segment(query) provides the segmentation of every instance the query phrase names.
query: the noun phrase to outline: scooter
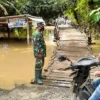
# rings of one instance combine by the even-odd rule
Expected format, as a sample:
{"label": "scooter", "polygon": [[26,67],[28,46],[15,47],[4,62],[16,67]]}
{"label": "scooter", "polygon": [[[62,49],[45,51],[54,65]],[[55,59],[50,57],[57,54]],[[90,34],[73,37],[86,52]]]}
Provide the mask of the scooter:
{"label": "scooter", "polygon": [[64,56],[60,57],[59,56],[59,61],[62,61],[67,60],[71,63],[69,67],[68,67],[63,70],[70,70],[70,68],[73,72],[69,75],[72,76],[73,76],[72,89],[73,96],[72,96],[71,100],[88,100],[90,96],[91,96],[95,89],[94,88],[92,85],[92,81],[90,77],[90,70],[93,68],[98,66],[99,64],[100,66],[100,61],[97,59],[92,57],[86,58],[82,58],[73,63],[70,59]]}

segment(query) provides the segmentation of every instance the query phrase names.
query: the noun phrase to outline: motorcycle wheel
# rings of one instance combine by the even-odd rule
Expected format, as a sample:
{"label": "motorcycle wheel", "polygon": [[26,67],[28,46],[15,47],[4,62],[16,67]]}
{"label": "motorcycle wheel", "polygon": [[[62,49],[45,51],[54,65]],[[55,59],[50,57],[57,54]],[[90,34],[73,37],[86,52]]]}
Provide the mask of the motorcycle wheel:
{"label": "motorcycle wheel", "polygon": [[80,93],[80,92],[78,88],[78,87],[75,86],[75,82],[73,80],[71,89],[72,91],[72,95],[71,93],[72,97],[71,95],[71,100],[87,100],[83,98],[79,95]]}
{"label": "motorcycle wheel", "polygon": [[73,80],[71,88],[72,93],[71,91],[71,100],[78,100],[77,97],[77,89],[75,87],[75,82]]}
{"label": "motorcycle wheel", "polygon": [[71,99],[72,100],[88,100],[80,97],[78,96],[80,95],[76,95],[74,92]]}
{"label": "motorcycle wheel", "polygon": [[81,89],[78,93],[76,98],[78,98],[75,100],[87,100],[89,99],[85,99],[83,95]]}

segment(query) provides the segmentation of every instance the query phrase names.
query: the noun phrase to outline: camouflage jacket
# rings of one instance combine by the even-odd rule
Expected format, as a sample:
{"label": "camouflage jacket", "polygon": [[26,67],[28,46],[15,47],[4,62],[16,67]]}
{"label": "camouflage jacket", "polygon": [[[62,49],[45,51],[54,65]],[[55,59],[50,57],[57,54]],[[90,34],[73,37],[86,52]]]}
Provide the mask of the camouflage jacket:
{"label": "camouflage jacket", "polygon": [[34,47],[34,56],[36,57],[40,54],[42,54],[45,58],[46,56],[46,46],[43,36],[40,32],[36,31],[36,33],[35,31],[33,35]]}

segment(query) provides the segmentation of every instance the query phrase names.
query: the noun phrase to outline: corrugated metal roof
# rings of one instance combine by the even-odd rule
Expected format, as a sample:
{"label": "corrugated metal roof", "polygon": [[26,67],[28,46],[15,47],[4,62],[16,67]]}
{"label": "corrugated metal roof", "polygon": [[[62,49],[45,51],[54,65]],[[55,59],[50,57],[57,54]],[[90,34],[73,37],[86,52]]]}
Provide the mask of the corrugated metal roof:
{"label": "corrugated metal roof", "polygon": [[8,19],[17,18],[27,18],[31,20],[33,20],[37,22],[43,22],[45,25],[45,22],[42,17],[33,16],[28,14],[23,14],[25,15],[20,15],[8,16],[0,17],[0,24],[8,24]]}

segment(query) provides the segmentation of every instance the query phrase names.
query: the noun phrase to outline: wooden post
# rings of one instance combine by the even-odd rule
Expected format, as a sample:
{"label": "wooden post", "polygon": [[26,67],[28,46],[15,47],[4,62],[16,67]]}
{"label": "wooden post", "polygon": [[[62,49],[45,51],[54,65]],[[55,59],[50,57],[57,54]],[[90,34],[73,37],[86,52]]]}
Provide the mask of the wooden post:
{"label": "wooden post", "polygon": [[29,46],[29,26],[28,17],[27,20],[27,43]]}
{"label": "wooden post", "polygon": [[10,40],[10,29],[11,28],[7,27],[8,31],[8,37]]}

